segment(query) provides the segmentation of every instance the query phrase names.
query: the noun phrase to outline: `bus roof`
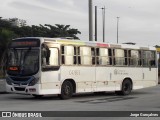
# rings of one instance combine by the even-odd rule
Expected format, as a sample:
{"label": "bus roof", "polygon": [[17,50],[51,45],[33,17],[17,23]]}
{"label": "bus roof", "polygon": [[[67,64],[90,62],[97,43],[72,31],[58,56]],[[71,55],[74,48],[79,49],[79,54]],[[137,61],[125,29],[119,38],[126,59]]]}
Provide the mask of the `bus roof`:
{"label": "bus roof", "polygon": [[156,50],[156,48],[151,46],[142,46],[127,44],[118,44],[106,43],[91,41],[85,41],[72,39],[58,38],[53,38],[37,37],[26,37],[22,38],[17,38],[20,39],[39,39],[43,41],[44,42],[55,42],[60,44],[69,45],[73,45],[86,46],[101,47],[114,48],[118,48],[131,49],[135,49],[150,50]]}

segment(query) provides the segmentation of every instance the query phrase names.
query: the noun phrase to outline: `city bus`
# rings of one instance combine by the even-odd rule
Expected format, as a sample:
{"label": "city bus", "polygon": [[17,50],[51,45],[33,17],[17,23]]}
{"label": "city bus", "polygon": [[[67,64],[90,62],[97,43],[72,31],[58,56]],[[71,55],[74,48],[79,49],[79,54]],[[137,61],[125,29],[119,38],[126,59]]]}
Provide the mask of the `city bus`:
{"label": "city bus", "polygon": [[31,37],[27,37],[23,38],[18,38],[13,40],[10,45],[8,54],[8,58],[6,81],[6,88],[7,92],[11,92],[15,93],[32,95],[36,97],[41,97],[45,95],[58,95],[62,99],[67,99],[71,98],[73,94],[80,93],[92,92],[94,93],[99,92],[103,92],[112,91],[119,95],[129,95],[132,90],[140,89],[148,87],[156,86],[158,84],[158,80],[157,55],[155,47],[142,46],[123,44],[114,44],[94,42],[90,42],[78,40],[74,40],[62,38],[53,38]]}

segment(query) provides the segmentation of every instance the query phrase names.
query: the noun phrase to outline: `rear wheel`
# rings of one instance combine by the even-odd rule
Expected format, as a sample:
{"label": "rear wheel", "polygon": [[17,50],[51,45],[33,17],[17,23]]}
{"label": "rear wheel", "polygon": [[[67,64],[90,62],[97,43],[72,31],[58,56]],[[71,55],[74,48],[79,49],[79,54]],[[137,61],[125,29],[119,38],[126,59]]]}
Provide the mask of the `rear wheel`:
{"label": "rear wheel", "polygon": [[132,84],[130,80],[125,80],[122,84],[122,89],[123,90],[114,92],[118,95],[129,95],[131,93],[132,89]]}
{"label": "rear wheel", "polygon": [[72,97],[73,93],[73,86],[71,82],[69,81],[65,81],[62,85],[61,90],[61,94],[58,96],[62,99],[68,99]]}

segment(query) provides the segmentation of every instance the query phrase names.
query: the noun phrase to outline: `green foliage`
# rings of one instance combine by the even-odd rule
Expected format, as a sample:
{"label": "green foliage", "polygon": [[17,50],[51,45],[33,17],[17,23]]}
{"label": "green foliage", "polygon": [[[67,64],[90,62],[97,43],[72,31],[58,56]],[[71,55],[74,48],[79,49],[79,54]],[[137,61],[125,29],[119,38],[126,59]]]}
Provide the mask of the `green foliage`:
{"label": "green foliage", "polygon": [[15,33],[12,31],[5,29],[1,29],[0,32],[0,67],[1,65],[0,73],[6,74],[5,73],[5,68],[7,60],[7,56],[8,46],[11,41],[14,37],[16,37]]}

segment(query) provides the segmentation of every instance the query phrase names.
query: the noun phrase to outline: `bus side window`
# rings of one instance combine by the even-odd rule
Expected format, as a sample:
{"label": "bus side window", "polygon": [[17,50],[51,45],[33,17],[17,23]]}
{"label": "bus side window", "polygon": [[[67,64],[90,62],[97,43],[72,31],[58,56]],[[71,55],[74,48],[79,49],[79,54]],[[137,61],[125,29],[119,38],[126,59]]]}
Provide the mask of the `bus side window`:
{"label": "bus side window", "polygon": [[152,56],[153,57],[151,54],[151,51],[143,51],[142,54],[143,52],[142,56],[143,62],[143,66],[148,67],[152,66],[151,65],[151,60],[153,60]]}
{"label": "bus side window", "polygon": [[59,60],[58,49],[56,48],[49,48],[50,52],[49,61],[49,65],[54,66],[59,66]]}
{"label": "bus side window", "polygon": [[155,59],[156,61],[155,52],[154,51],[143,51],[143,66],[150,67],[155,67],[156,66]]}
{"label": "bus side window", "polygon": [[131,63],[131,50],[128,50],[128,64],[130,67]]}
{"label": "bus side window", "polygon": [[124,57],[125,61],[125,64],[123,65],[128,65],[128,50],[124,50],[124,55],[125,59]]}
{"label": "bus side window", "polygon": [[100,54],[99,59],[99,64],[102,65],[110,65],[109,58],[109,53],[107,48],[100,48],[99,50]]}
{"label": "bus side window", "polygon": [[121,66],[125,65],[125,61],[124,50],[122,49],[115,49],[115,65]]}
{"label": "bus side window", "polygon": [[61,46],[61,64],[65,64],[65,60],[64,51],[64,46]]}
{"label": "bus side window", "polygon": [[91,48],[92,61],[92,65],[95,65],[96,60],[95,57],[95,48]]}
{"label": "bus side window", "polygon": [[112,49],[108,49],[109,61],[109,65],[113,65],[113,64],[112,61],[113,63],[112,58]]}
{"label": "bus side window", "polygon": [[78,65],[81,65],[81,60],[80,51],[80,47],[77,48],[78,61]]}
{"label": "bus side window", "polygon": [[156,53],[153,51],[151,51],[151,58],[150,63],[151,67],[155,67],[156,65]]}
{"label": "bus side window", "polygon": [[138,53],[139,53],[138,56],[139,54],[138,62],[138,66],[142,66],[142,51],[139,50]]}
{"label": "bus side window", "polygon": [[112,62],[113,61],[112,65],[116,65],[115,56],[115,49],[113,49],[112,52],[112,60],[113,58]]}
{"label": "bus side window", "polygon": [[75,66],[77,63],[77,49],[78,48],[74,47],[74,59],[73,57],[74,61]]}
{"label": "bus side window", "polygon": [[132,50],[129,52],[130,56],[130,65],[132,66],[136,66],[140,65],[140,58],[139,51],[137,50]]}
{"label": "bus side window", "polygon": [[92,65],[92,60],[91,47],[80,47],[80,56],[81,64],[84,65]]}
{"label": "bus side window", "polygon": [[100,53],[99,52],[99,48],[96,48],[96,64],[99,65],[99,57]]}
{"label": "bus side window", "polygon": [[72,65],[76,63],[76,51],[74,50],[76,50],[74,46],[68,45],[70,46],[62,46],[61,49],[61,63],[67,65]]}

